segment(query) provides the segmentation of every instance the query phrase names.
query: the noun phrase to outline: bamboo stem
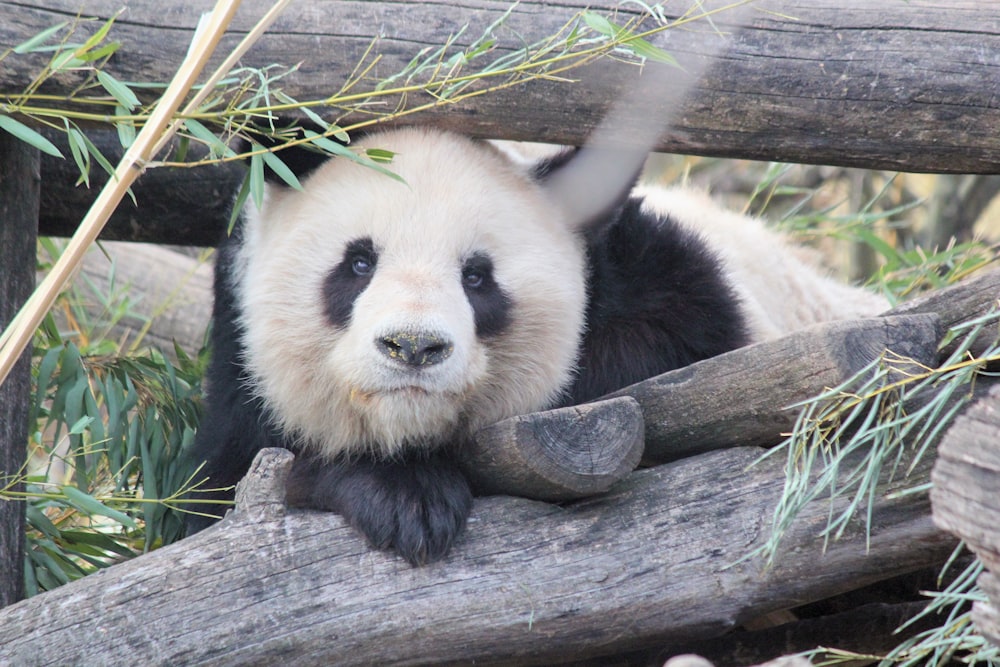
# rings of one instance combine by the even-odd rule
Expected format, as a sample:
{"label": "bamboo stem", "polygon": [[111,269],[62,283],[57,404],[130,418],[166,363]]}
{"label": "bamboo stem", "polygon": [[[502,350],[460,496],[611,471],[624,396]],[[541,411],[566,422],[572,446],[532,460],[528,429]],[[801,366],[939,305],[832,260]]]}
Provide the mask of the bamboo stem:
{"label": "bamboo stem", "polygon": [[187,55],[167,89],[132,145],[126,152],[108,183],[102,190],[64,251],[49,273],[15,317],[0,338],[0,384],[4,381],[21,352],[28,344],[41,321],[79,265],[85,252],[96,239],[113,211],[158,148],[179,127],[174,115],[213,53],[242,0],[218,0],[212,12],[198,27]]}

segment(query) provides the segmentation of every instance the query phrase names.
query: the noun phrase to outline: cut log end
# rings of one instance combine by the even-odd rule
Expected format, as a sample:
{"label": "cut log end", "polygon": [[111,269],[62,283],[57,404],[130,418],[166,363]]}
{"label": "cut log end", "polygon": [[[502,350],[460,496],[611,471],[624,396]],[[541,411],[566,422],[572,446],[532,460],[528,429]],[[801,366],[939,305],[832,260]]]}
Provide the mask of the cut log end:
{"label": "cut log end", "polygon": [[288,450],[280,448],[265,448],[257,454],[248,472],[238,485],[236,491],[236,509],[233,516],[241,520],[264,520],[277,518],[286,512],[286,483],[295,455]]}
{"label": "cut log end", "polygon": [[463,455],[463,467],[478,493],[515,495],[539,500],[560,501],[582,498],[602,493],[634,470],[642,456],[644,433],[642,413],[637,402],[632,398],[624,397],[510,418],[480,430]]}

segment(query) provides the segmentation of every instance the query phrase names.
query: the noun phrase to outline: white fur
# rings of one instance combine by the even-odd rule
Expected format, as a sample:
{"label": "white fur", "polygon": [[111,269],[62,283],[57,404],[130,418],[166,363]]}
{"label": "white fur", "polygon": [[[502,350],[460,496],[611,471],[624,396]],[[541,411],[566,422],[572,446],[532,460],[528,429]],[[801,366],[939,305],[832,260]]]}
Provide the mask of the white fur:
{"label": "white fur", "polygon": [[813,262],[807,261],[804,249],[790,245],[784,237],[765,226],[761,220],[738,214],[721,208],[706,194],[689,189],[640,186],[633,193],[644,198],[644,210],[671,217],[682,225],[699,233],[723,260],[730,282],[740,297],[755,342],[775,338],[810,325],[826,321],[874,316],[888,309],[890,304],[885,299],[865,289],[848,286],[829,277]]}
{"label": "white fur", "polygon": [[[260,212],[248,206],[242,298],[244,339],[255,391],[265,399],[283,428],[298,435],[304,445],[329,456],[375,448],[388,455],[405,446],[432,445],[507,416],[534,410],[551,402],[570,378],[582,329],[585,298],[583,246],[538,188],[489,146],[422,130],[405,130],[369,138],[364,144],[396,152],[391,168],[407,182],[402,184],[347,160],[329,160],[305,181],[303,191],[271,187]],[[371,235],[380,254],[372,282],[356,301],[350,325],[340,331],[332,327],[323,314],[322,285],[326,274],[341,261],[346,244]],[[495,280],[513,299],[511,318],[517,324],[498,340],[482,342],[476,338],[473,313],[460,284],[463,260],[480,251],[491,256]],[[447,334],[455,348],[447,360],[416,373],[390,361],[373,345],[377,337],[397,330],[429,330]]]}

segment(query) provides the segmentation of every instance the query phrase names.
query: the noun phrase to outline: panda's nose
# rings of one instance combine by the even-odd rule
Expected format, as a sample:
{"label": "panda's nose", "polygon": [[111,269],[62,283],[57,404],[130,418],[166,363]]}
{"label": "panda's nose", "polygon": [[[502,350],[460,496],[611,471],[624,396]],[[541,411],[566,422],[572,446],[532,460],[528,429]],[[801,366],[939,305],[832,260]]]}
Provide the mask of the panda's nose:
{"label": "panda's nose", "polygon": [[383,336],[376,340],[376,346],[383,355],[407,365],[417,367],[434,365],[442,362],[450,356],[454,348],[453,344],[445,338],[437,334],[426,332],[397,332]]}

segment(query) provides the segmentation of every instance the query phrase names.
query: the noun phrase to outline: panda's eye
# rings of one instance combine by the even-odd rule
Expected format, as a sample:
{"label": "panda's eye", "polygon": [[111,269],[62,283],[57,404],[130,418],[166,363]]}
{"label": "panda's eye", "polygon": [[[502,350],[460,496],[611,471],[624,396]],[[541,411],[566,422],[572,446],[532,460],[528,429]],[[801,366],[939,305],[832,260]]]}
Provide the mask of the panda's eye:
{"label": "panda's eye", "polygon": [[462,278],[464,287],[471,289],[477,289],[481,287],[485,281],[485,277],[483,272],[476,268],[466,266],[463,270]]}
{"label": "panda's eye", "polygon": [[354,274],[359,277],[366,277],[371,275],[375,268],[375,264],[372,258],[362,255],[355,255],[352,259],[351,267]]}

